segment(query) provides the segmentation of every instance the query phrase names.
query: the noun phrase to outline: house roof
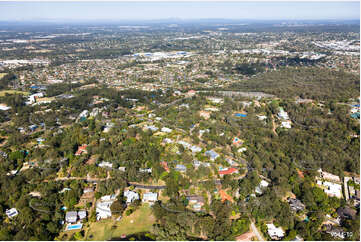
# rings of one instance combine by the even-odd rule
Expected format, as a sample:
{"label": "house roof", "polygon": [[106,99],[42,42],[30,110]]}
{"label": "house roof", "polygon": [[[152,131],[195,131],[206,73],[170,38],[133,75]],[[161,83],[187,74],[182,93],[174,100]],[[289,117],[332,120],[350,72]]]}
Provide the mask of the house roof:
{"label": "house roof", "polygon": [[220,175],[232,174],[233,173],[237,172],[238,170],[232,167],[233,168],[229,168],[226,170],[222,170],[218,172]]}
{"label": "house roof", "polygon": [[75,154],[75,155],[79,155],[83,153],[84,152],[86,152],[87,144],[85,144],[83,145],[78,147],[78,149],[76,153]]}
{"label": "house roof", "polygon": [[199,195],[188,195],[190,196],[186,196],[186,199],[190,201],[190,200],[194,200],[198,202],[204,203],[204,197]]}
{"label": "house roof", "polygon": [[353,209],[348,207],[343,207],[345,208],[338,208],[337,210],[337,214],[342,218],[347,218],[345,219],[349,218],[354,219],[356,215],[357,211]]}
{"label": "house roof", "polygon": [[233,198],[229,195],[223,190],[219,190],[219,193],[221,197],[222,202],[225,202],[223,201],[227,200],[231,202],[234,202]]}
{"label": "house roof", "polygon": [[147,192],[149,193],[145,193],[143,196],[143,201],[157,201],[158,195],[157,193]]}

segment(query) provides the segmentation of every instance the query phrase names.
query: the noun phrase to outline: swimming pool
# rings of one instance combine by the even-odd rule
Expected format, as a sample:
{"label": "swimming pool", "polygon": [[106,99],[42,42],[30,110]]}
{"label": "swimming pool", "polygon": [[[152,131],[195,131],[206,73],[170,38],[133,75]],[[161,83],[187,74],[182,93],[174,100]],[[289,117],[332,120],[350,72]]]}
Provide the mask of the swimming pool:
{"label": "swimming pool", "polygon": [[82,228],[82,224],[74,224],[72,225],[68,225],[66,229],[67,231],[70,230],[81,229]]}
{"label": "swimming pool", "polygon": [[246,117],[247,115],[248,114],[236,113],[235,116],[238,117]]}

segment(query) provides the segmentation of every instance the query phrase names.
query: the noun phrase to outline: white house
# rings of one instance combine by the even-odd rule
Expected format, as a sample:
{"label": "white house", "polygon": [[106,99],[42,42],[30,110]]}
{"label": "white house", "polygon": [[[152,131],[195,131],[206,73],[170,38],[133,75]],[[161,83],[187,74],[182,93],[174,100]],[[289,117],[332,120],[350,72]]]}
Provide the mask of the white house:
{"label": "white house", "polygon": [[282,238],[283,236],[284,238],[285,233],[281,227],[274,227],[276,226],[272,223],[273,224],[266,224],[268,229],[268,233],[271,238],[277,240]]}
{"label": "white house", "polygon": [[65,217],[65,221],[69,223],[75,223],[77,220],[77,212],[75,211],[70,211],[66,213]]}
{"label": "white house", "polygon": [[292,125],[291,121],[287,120],[288,121],[282,121],[281,123],[281,127],[284,128],[290,129],[291,127],[291,123]]}
{"label": "white house", "polygon": [[169,133],[172,132],[172,129],[165,127],[164,126],[161,130],[161,132]]}
{"label": "white house", "polygon": [[104,219],[111,217],[112,215],[110,207],[114,201],[105,201],[101,202],[98,202],[96,205],[96,214],[97,220]]}
{"label": "white house", "polygon": [[148,125],[150,126],[147,125],[143,128],[149,130],[150,130],[154,132],[158,130],[158,128],[153,125]]}
{"label": "white house", "polygon": [[16,208],[10,208],[12,209],[7,209],[5,213],[6,213],[6,215],[10,218],[12,218],[18,215],[18,212]]}
{"label": "white house", "polygon": [[28,98],[28,102],[25,103],[27,104],[31,104],[35,103],[37,98],[41,98],[45,96],[44,95],[41,91],[40,93],[36,93],[29,96]]}
{"label": "white house", "polygon": [[128,191],[124,191],[124,195],[127,199],[127,201],[125,202],[129,203],[133,202],[135,200],[139,200],[139,194],[133,191],[127,190]]}
{"label": "white house", "polygon": [[152,173],[152,168],[139,168],[139,172],[144,173]]}
{"label": "white house", "polygon": [[146,202],[153,203],[157,201],[158,199],[158,195],[157,193],[147,192],[149,193],[145,193],[143,196],[142,202]]}
{"label": "white house", "polygon": [[282,107],[280,107],[279,110],[278,117],[282,119],[287,120],[289,119],[289,115],[288,117],[287,111],[286,113]]}
{"label": "white house", "polygon": [[98,164],[99,167],[106,168],[104,167],[112,168],[113,164],[109,162],[102,161],[102,162]]}
{"label": "white house", "polygon": [[0,103],[0,110],[4,111],[8,111],[7,110],[11,109],[11,107],[8,107],[6,104]]}

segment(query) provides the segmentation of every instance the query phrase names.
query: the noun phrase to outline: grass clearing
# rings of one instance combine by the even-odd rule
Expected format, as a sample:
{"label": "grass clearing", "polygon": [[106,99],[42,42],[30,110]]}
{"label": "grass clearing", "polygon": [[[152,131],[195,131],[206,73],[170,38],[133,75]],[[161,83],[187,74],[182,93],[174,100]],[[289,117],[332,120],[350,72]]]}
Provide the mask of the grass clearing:
{"label": "grass clearing", "polygon": [[6,73],[0,73],[0,79],[1,79],[6,75],[8,74]]}
{"label": "grass clearing", "polygon": [[7,94],[18,94],[27,95],[30,93],[28,92],[23,91],[11,90],[2,90],[4,91],[0,91],[0,96],[5,96]]}
{"label": "grass clearing", "polygon": [[[121,220],[117,221],[110,219],[99,221],[91,224],[87,232],[87,238],[84,240],[93,240],[100,241],[109,240],[112,238],[120,238],[122,234],[128,235],[137,233],[150,231],[151,227],[155,222],[155,218],[152,213],[151,207],[147,204],[144,204],[129,216],[123,216]],[[133,223],[130,222],[133,220]]]}

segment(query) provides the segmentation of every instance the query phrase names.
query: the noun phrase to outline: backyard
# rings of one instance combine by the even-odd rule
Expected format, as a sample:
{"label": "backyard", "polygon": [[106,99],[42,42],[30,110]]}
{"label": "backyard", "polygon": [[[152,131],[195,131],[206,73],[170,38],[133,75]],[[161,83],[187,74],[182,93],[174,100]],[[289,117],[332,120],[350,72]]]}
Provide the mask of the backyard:
{"label": "backyard", "polygon": [[113,219],[109,219],[96,222],[91,224],[86,234],[85,240],[97,240],[95,241],[109,240],[113,238],[120,238],[123,234],[128,235],[137,233],[150,231],[152,226],[155,222],[155,218],[152,214],[152,210],[148,204],[144,204],[129,216],[123,216],[120,221],[116,221]]}

